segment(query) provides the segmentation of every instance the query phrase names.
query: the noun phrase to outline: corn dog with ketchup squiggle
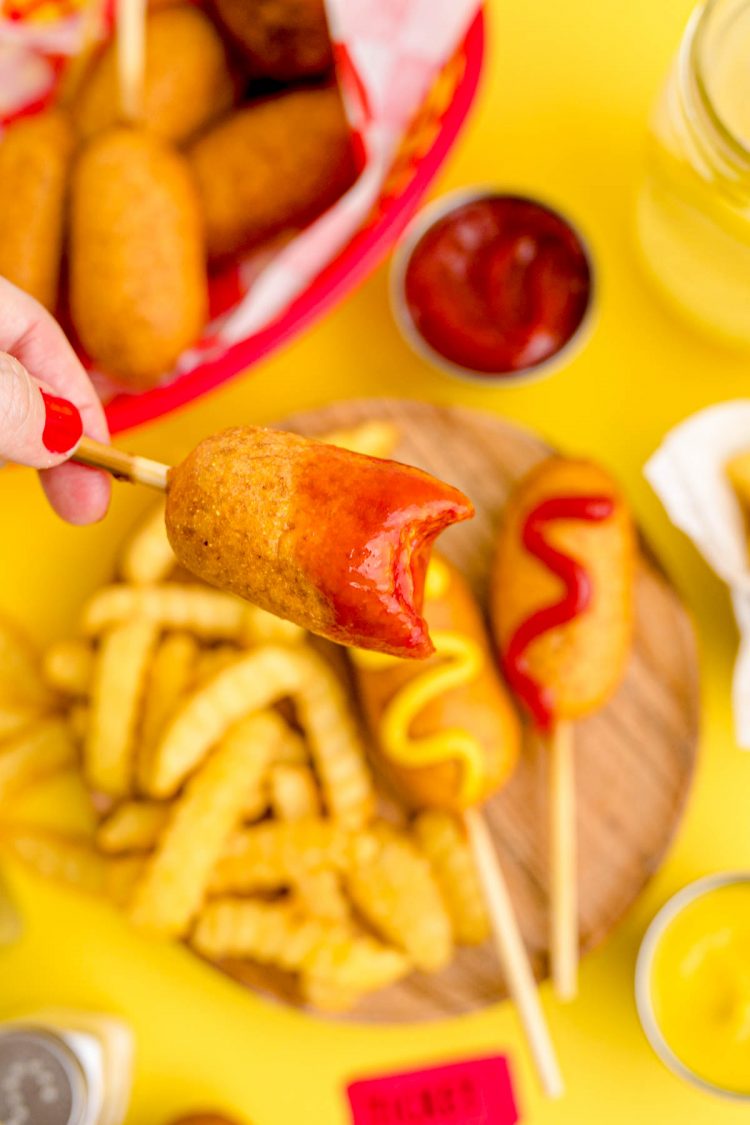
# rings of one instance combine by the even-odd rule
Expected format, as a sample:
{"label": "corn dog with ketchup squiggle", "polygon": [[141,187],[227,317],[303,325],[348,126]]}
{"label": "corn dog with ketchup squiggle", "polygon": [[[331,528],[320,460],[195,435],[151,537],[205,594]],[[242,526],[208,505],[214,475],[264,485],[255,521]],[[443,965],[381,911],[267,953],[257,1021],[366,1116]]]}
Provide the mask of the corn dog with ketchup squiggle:
{"label": "corn dog with ketchup squiggle", "polygon": [[493,618],[506,679],[537,730],[549,739],[551,751],[551,861],[552,969],[556,988],[561,998],[573,998],[577,987],[578,928],[576,883],[575,822],[571,721],[593,713],[606,703],[621,681],[631,644],[633,624],[634,533],[630,513],[614,481],[603,468],[588,462],[552,456],[522,480],[511,499],[499,537],[493,577]]}

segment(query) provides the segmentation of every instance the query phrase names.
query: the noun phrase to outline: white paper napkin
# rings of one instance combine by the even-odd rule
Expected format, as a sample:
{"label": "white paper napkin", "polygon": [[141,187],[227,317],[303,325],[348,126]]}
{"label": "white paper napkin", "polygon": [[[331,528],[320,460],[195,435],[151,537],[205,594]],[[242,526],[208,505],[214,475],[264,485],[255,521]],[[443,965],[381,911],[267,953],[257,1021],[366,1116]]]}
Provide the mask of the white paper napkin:
{"label": "white paper napkin", "polygon": [[735,455],[750,450],[750,400],[737,400],[711,407],[693,416],[668,433],[661,446],[644,467],[645,475],[660,499],[673,523],[688,535],[713,571],[729,586],[741,640],[733,678],[733,705],[736,736],[741,748],[750,749],[750,558],[745,521],[740,504],[726,476],[726,463]]}

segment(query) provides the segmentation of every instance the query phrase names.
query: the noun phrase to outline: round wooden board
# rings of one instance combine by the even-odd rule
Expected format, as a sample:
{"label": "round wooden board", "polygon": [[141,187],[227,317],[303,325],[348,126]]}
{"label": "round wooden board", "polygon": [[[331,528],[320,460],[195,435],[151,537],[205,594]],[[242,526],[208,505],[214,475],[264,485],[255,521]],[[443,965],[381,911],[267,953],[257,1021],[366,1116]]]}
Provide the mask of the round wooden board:
{"label": "round wooden board", "polygon": [[[655,872],[678,825],[690,784],[696,756],[699,719],[698,663],[695,639],[689,618],[677,595],[646,551],[642,553],[637,579],[635,643],[623,684],[606,709],[575,726],[578,809],[580,921],[580,949],[585,953],[606,938]],[[456,407],[438,407],[412,400],[348,400],[285,419],[279,426],[313,436],[378,417],[395,421],[401,436],[393,457],[423,468],[466,491],[477,507],[476,519],[448,531],[440,540],[440,551],[461,568],[486,608],[489,567],[498,523],[513,484],[552,450],[538,437],[494,416]],[[537,976],[543,978],[548,972],[547,815],[546,754],[527,736],[521,761],[510,783],[486,805],[486,814]],[[369,996],[349,1018],[361,1022],[408,1022],[461,1014],[496,1001],[507,994],[494,949],[489,945],[459,949],[450,967],[436,975],[415,974],[399,985]],[[249,985],[281,994],[279,983],[258,970],[249,975],[234,966],[233,975],[243,976]]]}

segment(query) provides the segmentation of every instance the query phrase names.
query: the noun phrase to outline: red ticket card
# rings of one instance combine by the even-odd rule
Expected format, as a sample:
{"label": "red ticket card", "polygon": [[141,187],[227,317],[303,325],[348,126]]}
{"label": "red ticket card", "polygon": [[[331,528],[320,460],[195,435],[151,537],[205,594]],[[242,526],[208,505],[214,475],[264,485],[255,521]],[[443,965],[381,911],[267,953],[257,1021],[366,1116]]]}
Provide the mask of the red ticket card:
{"label": "red ticket card", "polygon": [[502,1055],[464,1061],[357,1081],[346,1087],[354,1125],[514,1125],[519,1119],[507,1061]]}

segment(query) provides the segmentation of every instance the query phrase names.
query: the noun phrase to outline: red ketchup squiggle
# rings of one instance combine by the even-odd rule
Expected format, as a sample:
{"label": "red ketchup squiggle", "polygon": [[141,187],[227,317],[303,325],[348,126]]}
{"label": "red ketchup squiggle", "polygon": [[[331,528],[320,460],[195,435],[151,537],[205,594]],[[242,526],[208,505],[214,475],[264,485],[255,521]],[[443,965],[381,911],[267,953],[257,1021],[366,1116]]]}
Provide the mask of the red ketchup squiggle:
{"label": "red ketchup squiggle", "polygon": [[570,622],[586,611],[592,599],[592,585],[589,573],[582,564],[553,547],[545,537],[545,525],[558,520],[578,520],[597,523],[607,520],[613,513],[615,505],[611,496],[578,496],[545,499],[527,515],[522,528],[522,542],[526,550],[538,559],[564,582],[565,593],[559,601],[539,610],[522,622],[511,636],[503,656],[503,664],[506,677],[515,695],[528,711],[538,729],[549,732],[555,719],[554,690],[533,678],[528,669],[527,650],[534,641],[547,632]]}

